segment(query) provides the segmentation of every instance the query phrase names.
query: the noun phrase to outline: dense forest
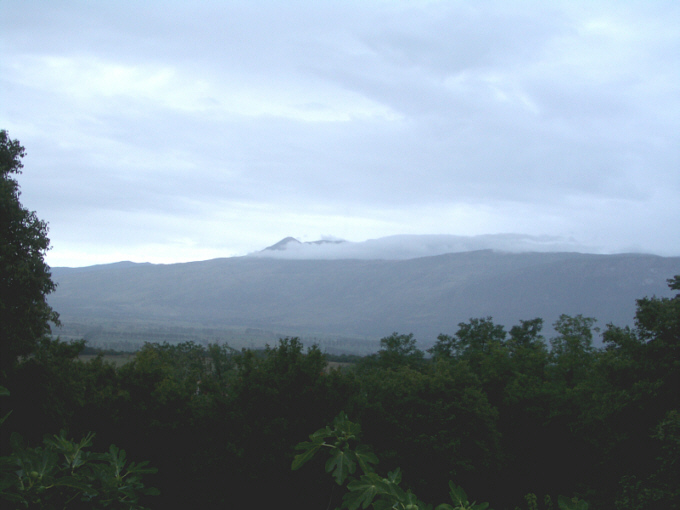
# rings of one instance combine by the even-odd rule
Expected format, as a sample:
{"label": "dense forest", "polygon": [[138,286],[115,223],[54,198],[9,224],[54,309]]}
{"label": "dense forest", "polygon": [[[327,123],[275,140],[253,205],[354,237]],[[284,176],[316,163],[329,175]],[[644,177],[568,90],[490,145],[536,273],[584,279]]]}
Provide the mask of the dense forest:
{"label": "dense forest", "polygon": [[[17,508],[228,508],[232,507],[353,508],[426,508],[426,504],[450,503],[446,508],[473,508],[460,494],[499,510],[569,507],[625,510],[680,509],[680,276],[669,275],[673,298],[642,297],[638,300],[635,328],[607,325],[599,331],[594,318],[564,315],[552,326],[556,334],[547,339],[542,335],[543,321],[537,317],[506,328],[489,317],[473,318],[439,339],[429,352],[420,351],[414,335],[397,333],[382,339],[376,355],[332,360],[316,346],[305,348],[298,338],[284,338],[263,350],[233,350],[227,344],[146,343],[130,362],[117,367],[98,356],[86,362],[79,360],[85,341],[65,342],[50,335],[50,326],[59,320],[44,298],[54,287],[43,258],[48,245],[46,224],[22,207],[14,174],[20,170],[23,148],[2,130],[0,160],[2,174],[0,294],[2,358],[0,378],[2,479],[0,497]],[[594,347],[594,336],[602,334],[603,348]]]}

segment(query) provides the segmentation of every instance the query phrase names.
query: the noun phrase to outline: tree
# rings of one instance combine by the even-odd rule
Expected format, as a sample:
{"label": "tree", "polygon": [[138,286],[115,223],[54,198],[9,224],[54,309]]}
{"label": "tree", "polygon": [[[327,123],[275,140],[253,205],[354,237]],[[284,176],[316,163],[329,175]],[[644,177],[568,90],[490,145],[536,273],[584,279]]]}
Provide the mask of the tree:
{"label": "tree", "polygon": [[508,343],[512,353],[516,355],[523,349],[539,350],[545,347],[544,339],[540,333],[543,326],[543,319],[539,318],[531,320],[520,320],[520,326],[513,326],[510,330],[510,339]]}
{"label": "tree", "polygon": [[593,328],[596,319],[579,315],[572,317],[563,313],[553,326],[559,335],[551,340],[552,351],[551,355],[555,363],[554,370],[558,377],[564,381],[568,387],[572,387],[585,378],[593,358],[592,355],[595,351],[593,344],[593,331],[599,332],[599,328]]}
{"label": "tree", "polygon": [[506,334],[503,326],[494,324],[491,316],[484,318],[471,318],[468,323],[458,323],[459,328],[454,337],[443,334],[439,336],[435,346],[428,351],[436,358],[465,358],[469,359],[488,354],[494,346],[500,346],[505,342]]}
{"label": "tree", "polygon": [[50,269],[44,260],[49,244],[47,224],[21,204],[19,186],[13,174],[20,174],[23,167],[21,160],[25,155],[25,148],[16,140],[11,140],[6,130],[0,130],[0,325],[0,375],[6,375],[19,357],[32,354],[40,340],[51,332],[50,323],[58,324],[58,315],[47,303],[46,296],[56,288],[51,278]]}
{"label": "tree", "polygon": [[412,333],[407,335],[395,333],[380,340],[381,349],[378,353],[378,358],[380,366],[389,367],[408,366],[414,368],[422,364],[424,352],[416,348],[416,341]]}
{"label": "tree", "polygon": [[[637,300],[636,328],[620,328],[609,324],[603,338],[607,349],[600,363],[610,388],[597,389],[606,405],[596,422],[609,425],[600,435],[618,439],[609,450],[614,452],[621,491],[618,497],[617,508],[625,509],[668,508],[680,508],[680,492],[677,481],[680,475],[680,464],[677,460],[680,452],[680,391],[680,292],[672,298],[647,297]],[[671,290],[680,291],[680,276],[676,275],[667,281]]]}

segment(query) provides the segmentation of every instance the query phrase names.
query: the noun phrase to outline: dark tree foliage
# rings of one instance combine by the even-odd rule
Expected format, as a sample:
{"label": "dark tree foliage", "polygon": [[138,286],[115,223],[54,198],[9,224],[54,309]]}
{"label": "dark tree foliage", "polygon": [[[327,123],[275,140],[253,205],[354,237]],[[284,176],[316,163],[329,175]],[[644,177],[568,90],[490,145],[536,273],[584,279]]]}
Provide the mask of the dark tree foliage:
{"label": "dark tree foliage", "polygon": [[319,348],[304,349],[298,338],[286,338],[262,351],[235,352],[225,346],[146,344],[133,362],[116,370],[99,359],[86,363],[73,361],[74,350],[58,343],[45,343],[20,367],[21,392],[34,395],[43,422],[67,427],[75,437],[93,429],[104,442],[112,442],[159,467],[159,475],[149,482],[162,490],[157,505],[220,508],[227,506],[267,507],[294,500],[296,508],[326,508],[341,504],[344,492],[325,472],[323,456],[315,456],[298,472],[289,471],[294,446],[343,410],[362,426],[363,440],[374,447],[380,474],[401,468],[401,486],[428,500],[446,500],[448,479],[465,489],[472,499],[489,502],[494,509],[526,508],[526,495],[533,492],[540,506],[546,496],[587,499],[595,509],[614,510],[678,509],[679,384],[679,297],[639,299],[636,328],[607,327],[603,335],[605,348],[593,347],[594,320],[583,317],[562,316],[554,325],[556,336],[544,340],[541,319],[522,321],[507,331],[487,318],[462,323],[452,339],[450,354],[424,360],[412,335],[395,334],[383,339],[381,352],[343,370],[329,370]]}
{"label": "dark tree foliage", "polygon": [[416,341],[413,334],[401,335],[395,332],[390,336],[380,340],[381,349],[378,354],[380,359],[387,365],[396,364],[405,364],[411,366],[419,365],[425,354],[416,347]]}
{"label": "dark tree foliage", "polygon": [[49,268],[43,258],[49,248],[49,240],[47,236],[47,224],[21,204],[19,186],[14,175],[20,174],[23,167],[21,160],[25,155],[25,150],[17,140],[11,140],[6,130],[0,130],[0,325],[0,371],[5,375],[21,355],[25,356],[35,351],[41,338],[50,333],[50,322],[58,322],[58,316],[47,303],[46,296],[55,289]]}
{"label": "dark tree foliage", "polygon": [[[671,298],[647,297],[637,300],[636,327],[632,329],[609,325],[603,336],[606,348],[601,354],[593,379],[598,384],[596,397],[599,405],[590,404],[583,421],[594,426],[588,431],[590,436],[608,448],[608,459],[619,486],[617,504],[620,509],[659,508],[680,509],[680,463],[677,462],[680,442],[678,412],[680,405],[680,293]],[[680,290],[680,275],[668,280],[670,289]]]}
{"label": "dark tree foliage", "polygon": [[358,362],[361,371],[369,371],[377,368],[384,369],[388,368],[395,369],[406,367],[414,369],[423,367],[425,353],[417,348],[415,339],[413,333],[405,334],[401,334],[394,332],[393,334],[380,340],[380,349],[377,354],[367,356]]}
{"label": "dark tree foliage", "polygon": [[[332,418],[347,400],[347,394],[357,390],[337,371],[327,371],[325,357],[317,347],[305,349],[298,338],[283,338],[277,345],[258,352],[247,350],[236,352],[224,345],[202,345],[189,342],[176,345],[148,343],[138,352],[134,361],[118,369],[108,381],[98,377],[102,369],[92,369],[88,380],[99,379],[101,400],[96,393],[88,393],[86,407],[74,417],[73,427],[85,423],[106,440],[114,440],[127,450],[159,467],[160,476],[151,482],[162,491],[157,507],[222,508],[241,505],[257,508],[273,507],[282,500],[299,499],[302,488],[288,468],[294,445],[307,429]],[[330,481],[319,475],[319,489],[304,490],[304,500],[322,505]],[[264,480],[268,489],[262,490]]]}
{"label": "dark tree foliage", "polygon": [[489,403],[478,378],[465,364],[448,364],[444,362],[421,367],[419,371],[406,366],[364,370],[358,375],[360,391],[355,395],[347,408],[364,427],[366,442],[374,446],[379,453],[384,469],[389,470],[408,465],[410,469],[404,471],[405,481],[418,492],[427,493],[435,499],[444,498],[448,480],[452,479],[474,490],[476,474],[493,472],[497,464],[498,448],[497,412]]}
{"label": "dark tree foliage", "polygon": [[495,325],[491,317],[481,318],[473,318],[467,323],[459,323],[459,329],[454,336],[442,334],[435,345],[430,351],[434,357],[455,358],[478,359],[491,351],[494,347],[503,345],[506,337],[506,333],[502,325]]}

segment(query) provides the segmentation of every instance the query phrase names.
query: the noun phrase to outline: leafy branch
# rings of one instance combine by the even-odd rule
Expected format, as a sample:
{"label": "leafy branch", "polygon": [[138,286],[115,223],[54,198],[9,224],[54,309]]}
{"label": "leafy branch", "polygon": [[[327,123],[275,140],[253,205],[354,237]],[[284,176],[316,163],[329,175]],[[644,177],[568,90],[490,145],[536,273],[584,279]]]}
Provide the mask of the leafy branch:
{"label": "leafy branch", "polygon": [[12,434],[10,441],[12,455],[0,458],[2,473],[0,480],[0,498],[28,508],[73,508],[85,502],[90,507],[102,507],[141,510],[145,509],[140,502],[141,495],[159,495],[158,489],[145,487],[141,476],[157,472],[155,468],[147,467],[147,462],[127,464],[125,452],[112,444],[106,454],[88,451],[95,434],[89,433],[78,442],[67,438],[63,430],[59,435],[44,438],[42,447],[26,448],[18,434]]}
{"label": "leafy branch", "polygon": [[[293,458],[292,469],[296,471],[323,449],[327,449],[329,457],[325,465],[326,472],[331,473],[338,486],[347,483],[348,492],[344,496],[341,508],[350,510],[365,509],[371,506],[376,510],[396,509],[403,510],[431,510],[432,506],[422,502],[409,490],[404,490],[400,486],[402,476],[400,468],[388,473],[385,478],[374,471],[373,465],[378,464],[378,458],[367,446],[358,443],[361,431],[360,425],[349,420],[342,411],[333,421],[333,426],[320,429],[309,436],[310,441],[301,442],[294,449],[302,451]],[[487,510],[488,503],[470,503],[463,489],[449,482],[452,505],[446,503],[437,506],[435,510]],[[361,471],[360,476],[354,477],[358,465]]]}

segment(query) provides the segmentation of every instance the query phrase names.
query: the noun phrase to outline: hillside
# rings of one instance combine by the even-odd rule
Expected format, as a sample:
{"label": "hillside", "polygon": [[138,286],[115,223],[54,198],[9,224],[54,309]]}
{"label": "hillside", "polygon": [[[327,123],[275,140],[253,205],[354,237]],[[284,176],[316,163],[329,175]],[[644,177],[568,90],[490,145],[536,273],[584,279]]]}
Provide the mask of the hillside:
{"label": "hillside", "polygon": [[65,336],[88,333],[90,340],[101,341],[131,337],[142,342],[145,332],[162,331],[155,340],[180,340],[193,338],[191,332],[199,332],[197,339],[226,340],[239,346],[239,337],[248,337],[247,346],[273,342],[281,335],[295,335],[308,339],[376,340],[393,332],[413,332],[424,345],[433,343],[439,333],[455,333],[458,323],[473,317],[490,316],[508,328],[522,319],[543,318],[548,326],[562,314],[595,316],[601,328],[610,322],[620,325],[632,324],[636,299],[642,296],[669,296],[665,280],[680,272],[680,258],[635,254],[599,255],[572,253],[509,253],[484,250],[401,260],[293,260],[251,257],[238,257],[169,265],[122,263],[81,268],[53,268],[53,276],[59,287],[48,301],[61,314]]}

